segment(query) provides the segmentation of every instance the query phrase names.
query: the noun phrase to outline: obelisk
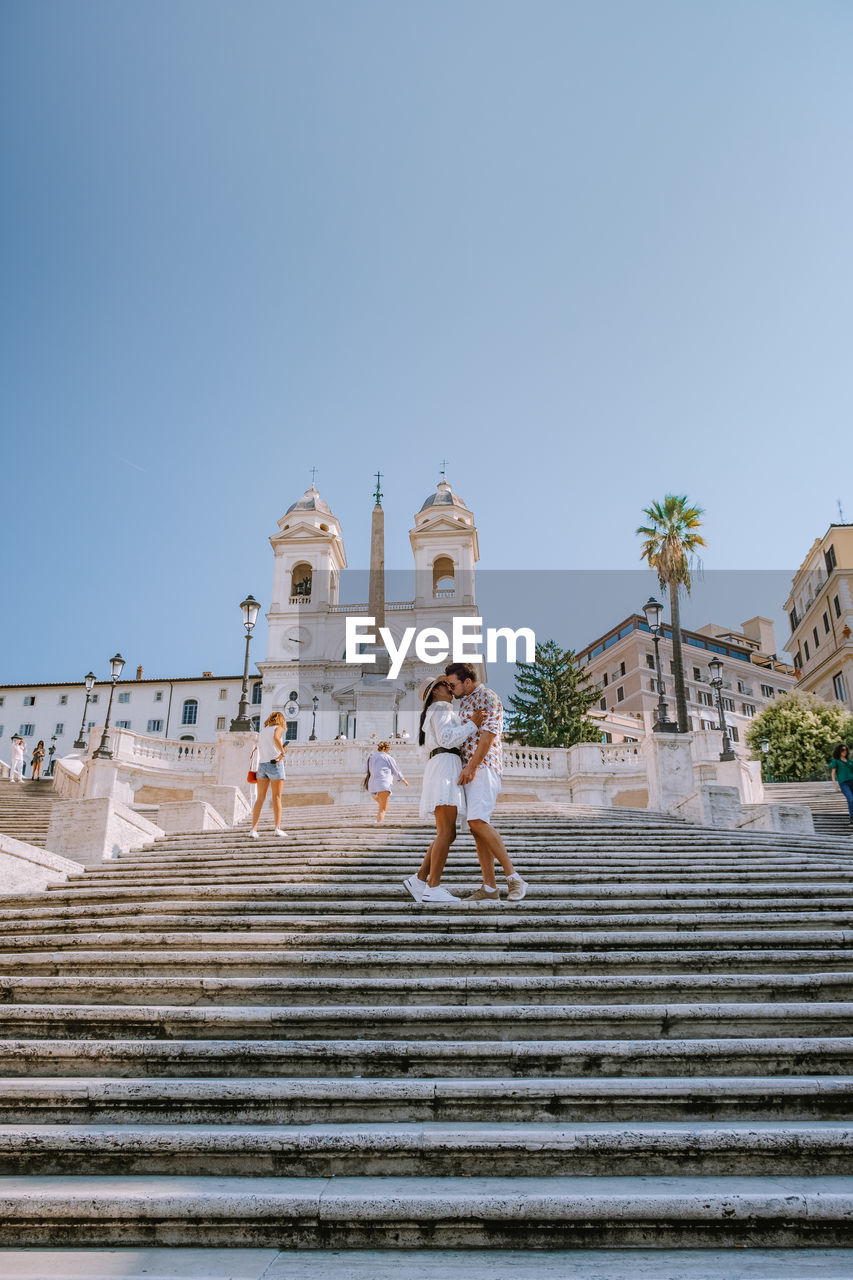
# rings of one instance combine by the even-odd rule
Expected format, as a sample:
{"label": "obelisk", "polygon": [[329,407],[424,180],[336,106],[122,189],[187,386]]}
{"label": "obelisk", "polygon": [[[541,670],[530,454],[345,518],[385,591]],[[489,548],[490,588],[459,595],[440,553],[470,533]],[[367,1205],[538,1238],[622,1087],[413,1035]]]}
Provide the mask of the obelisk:
{"label": "obelisk", "polygon": [[[384,645],[379,643],[365,647],[364,651],[375,653],[376,663],[364,664],[356,698],[356,718],[359,738],[368,739],[375,733],[377,739],[391,738],[394,732],[397,691],[395,682],[386,679],[390,668],[390,658]],[[384,512],[381,503],[382,495],[380,485],[381,473],[376,473],[375,505],[372,511],[368,614],[373,620],[372,630],[376,633],[385,622]]]}

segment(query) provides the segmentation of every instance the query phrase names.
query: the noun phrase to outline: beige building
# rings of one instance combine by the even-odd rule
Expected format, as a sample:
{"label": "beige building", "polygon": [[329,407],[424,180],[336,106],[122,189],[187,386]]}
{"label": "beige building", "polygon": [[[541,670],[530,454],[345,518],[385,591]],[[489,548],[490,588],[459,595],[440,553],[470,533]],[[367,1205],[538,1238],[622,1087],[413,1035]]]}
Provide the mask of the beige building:
{"label": "beige building", "polygon": [[791,635],[784,648],[792,655],[799,678],[799,687],[816,694],[828,702],[841,703],[850,711],[853,682],[853,524],[832,524],[825,535],[815,541],[793,579],[791,592],[785,606],[790,621]]}
{"label": "beige building", "polygon": [[[781,693],[786,692],[797,683],[792,666],[776,659],[774,626],[768,619],[757,617],[744,622],[737,633],[712,623],[695,630],[682,629],[684,669],[690,727],[696,731],[719,728],[714,692],[710,684],[709,660],[718,656],[723,664],[723,705],[736,752],[747,757],[745,737],[751,720]],[[651,730],[656,719],[658,700],[653,636],[643,615],[634,614],[576,654],[602,692],[598,708],[609,715],[630,716],[636,721],[640,733]],[[661,668],[669,718],[675,721],[676,711],[672,651],[671,626],[663,624],[660,642]]]}

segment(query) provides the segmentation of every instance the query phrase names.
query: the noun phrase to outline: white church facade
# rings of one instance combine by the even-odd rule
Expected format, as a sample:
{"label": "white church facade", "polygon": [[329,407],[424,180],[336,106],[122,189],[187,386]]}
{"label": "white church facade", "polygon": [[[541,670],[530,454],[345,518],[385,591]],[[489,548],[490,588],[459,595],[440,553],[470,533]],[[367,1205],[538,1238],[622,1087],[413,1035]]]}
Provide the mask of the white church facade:
{"label": "white church facade", "polygon": [[384,516],[378,487],[372,516],[369,600],[343,600],[347,561],[340,522],[314,486],[287,509],[270,541],[275,556],[266,658],[257,664],[262,676],[262,715],[281,709],[288,718],[299,704],[298,726],[289,736],[305,741],[313,732],[319,741],[342,736],[364,740],[402,734],[415,738],[420,711],[417,690],[421,682],[439,668],[408,656],[395,680],[388,679],[382,652],[377,651],[374,663],[355,664],[346,662],[346,619],[374,619],[374,630],[385,625],[398,644],[406,628],[450,630],[453,617],[476,618],[475,567],[479,557],[478,536],[473,514],[444,478],[416,513],[409,535],[413,559],[411,599],[385,600]]}

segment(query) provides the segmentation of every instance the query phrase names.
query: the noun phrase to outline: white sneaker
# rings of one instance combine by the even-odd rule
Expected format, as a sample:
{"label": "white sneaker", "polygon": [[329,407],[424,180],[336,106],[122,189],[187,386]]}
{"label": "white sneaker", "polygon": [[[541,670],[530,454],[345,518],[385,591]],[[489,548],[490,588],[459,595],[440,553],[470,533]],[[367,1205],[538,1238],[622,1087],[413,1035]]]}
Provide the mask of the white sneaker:
{"label": "white sneaker", "polygon": [[443,886],[440,885],[435,887],[431,887],[427,886],[421,898],[421,902],[427,904],[446,904],[460,901]]}
{"label": "white sneaker", "polygon": [[529,886],[517,872],[507,878],[508,901],[521,901],[525,896]]}
{"label": "white sneaker", "polygon": [[278,837],[286,837],[287,833],[283,829],[279,828],[275,828],[274,835]]}
{"label": "white sneaker", "polygon": [[250,829],[249,836],[254,839],[259,839],[259,833],[254,829]]}
{"label": "white sneaker", "polygon": [[404,886],[415,900],[420,903],[428,886],[425,882],[421,881],[416,875],[412,875],[403,881]]}

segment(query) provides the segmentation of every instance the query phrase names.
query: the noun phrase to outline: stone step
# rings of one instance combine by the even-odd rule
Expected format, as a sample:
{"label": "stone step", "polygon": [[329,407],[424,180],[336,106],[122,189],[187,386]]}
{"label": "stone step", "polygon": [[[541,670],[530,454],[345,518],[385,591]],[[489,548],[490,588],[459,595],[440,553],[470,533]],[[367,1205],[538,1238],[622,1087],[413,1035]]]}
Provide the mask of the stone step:
{"label": "stone step", "polygon": [[[229,873],[212,870],[203,874],[207,884],[241,888],[247,885],[285,885],[306,883],[305,871],[292,870]],[[110,879],[109,873],[94,872],[86,877],[86,889],[137,886],[151,888],[172,886],[187,887],[194,879],[189,873],[163,877],[154,876],[123,880],[120,885]],[[374,872],[348,871],[344,879],[346,886],[359,887],[366,896],[372,896],[372,886],[392,881],[398,894],[401,880],[418,869],[416,864],[410,863],[383,878]],[[538,872],[524,867],[525,877],[538,894],[542,885],[559,886],[563,895],[568,886],[593,883],[590,876],[552,871]],[[672,883],[672,870],[658,873],[612,874],[599,872],[594,878],[595,883],[629,886],[636,882],[654,885],[659,879],[661,883]],[[836,882],[839,870],[829,865],[806,872],[788,869],[783,873],[786,882],[796,884],[799,880],[818,885],[822,880]],[[473,870],[464,871],[451,868],[441,881],[449,888],[476,887],[481,880]],[[779,873],[764,870],[752,874],[751,882],[774,884],[779,878]],[[694,882],[705,883],[714,873],[714,868],[707,868],[702,874],[694,873]],[[72,889],[80,886],[81,878],[69,875],[67,883]],[[691,884],[690,875],[679,874],[679,883]],[[720,876],[727,877],[738,872],[720,869]],[[321,871],[312,867],[311,873],[318,876]]]}
{"label": "stone step", "polygon": [[692,974],[611,976],[445,976],[349,977],[221,978],[190,976],[177,977],[84,976],[0,977],[0,1004],[95,1004],[200,1006],[239,1005],[243,1006],[344,1004],[348,1005],[495,1004],[579,1004],[713,1002],[853,1001],[853,970],[832,973],[713,975]]}
{"label": "stone step", "polygon": [[844,1280],[853,1275],[853,1250],[828,1248],[795,1249],[640,1249],[442,1249],[305,1250],[237,1247],[214,1249],[184,1247],[131,1249],[33,1249],[1,1251],[4,1280],[398,1280],[401,1271],[412,1280],[533,1280],[689,1280]]}
{"label": "stone step", "polygon": [[[387,915],[359,913],[358,930],[351,935],[355,944],[372,934],[386,945],[438,945],[452,937],[457,945],[467,945],[472,938],[480,941],[494,933],[529,942],[535,937],[557,946],[567,932],[671,930],[722,933],[729,929],[756,931],[771,930],[844,931],[853,942],[853,911],[824,906],[822,910],[745,909],[727,911],[710,909],[635,911],[587,910],[538,912],[508,901],[495,920],[488,903],[462,903],[437,907],[412,903],[405,911]],[[210,914],[168,913],[70,918],[64,921],[0,922],[0,946],[23,948],[31,938],[40,948],[59,938],[64,946],[92,938],[97,945],[112,934],[125,938],[132,930],[141,945],[149,935],[203,935],[215,946],[223,933],[233,940],[262,933],[269,943],[282,936],[341,945],[353,916],[331,912],[313,914],[280,912],[273,914]]]}
{"label": "stone step", "polygon": [[654,1241],[658,1247],[838,1247],[853,1244],[853,1181],[838,1176],[717,1178],[713,1177],[395,1178],[219,1178],[162,1176],[90,1177],[0,1178],[0,1218],[5,1246],[45,1246],[73,1239],[78,1246],[175,1244],[254,1245],[326,1249],[385,1248],[492,1248],[541,1247],[546,1232],[549,1247],[633,1247]]}
{"label": "stone step", "polygon": [[[426,972],[436,976],[457,976],[462,968],[471,977],[510,972],[530,976],[680,973],[798,973],[825,970],[840,971],[851,963],[848,947],[734,947],[697,945],[689,949],[679,948],[631,950],[518,951],[445,948],[433,951],[360,949],[326,950],[252,948],[248,949],[225,948],[203,952],[203,972],[210,977],[323,976],[374,977]],[[199,949],[62,949],[58,946],[48,950],[0,954],[0,972],[8,976],[109,974],[178,976],[199,974]]]}
{"label": "stone step", "polygon": [[[306,881],[284,885],[204,885],[95,887],[58,884],[43,895],[19,895],[4,897],[0,909],[9,918],[37,919],[62,918],[63,911],[75,911],[88,904],[106,911],[119,911],[128,904],[138,905],[167,903],[202,909],[209,905],[241,909],[247,904],[297,904],[302,908],[315,903],[340,904],[340,910],[408,909],[411,900],[400,879],[387,879],[367,885]],[[563,887],[537,884],[524,900],[526,910],[544,908],[556,903],[620,902],[638,900],[701,902],[721,896],[737,904],[776,901],[780,894],[803,901],[824,901],[827,896],[841,899],[850,892],[850,883],[836,878],[814,882],[810,879],[791,881],[787,877],[756,881],[752,879],[684,882],[671,876],[666,884],[651,884],[642,879],[628,884],[593,880]]]}
{"label": "stone step", "polygon": [[[0,909],[0,933],[37,931],[52,927],[114,925],[131,921],[142,930],[166,919],[199,919],[214,926],[221,921],[243,920],[253,926],[260,921],[320,918],[345,925],[356,916],[371,923],[380,918],[387,923],[411,914],[415,905],[408,894],[398,890],[396,899],[277,898],[271,902],[263,895],[240,901],[231,899],[185,900],[179,898],[137,902],[125,901]],[[853,915],[853,896],[793,893],[783,896],[724,897],[696,896],[667,897],[627,896],[552,898],[527,897],[520,904],[501,897],[499,907],[512,913],[513,921],[524,919],[534,925],[545,920],[557,921],[573,914],[592,916],[640,913],[670,919],[679,914],[707,915],[715,913],[761,915],[773,912],[813,913],[823,918],[827,913],[847,912]],[[428,916],[435,921],[446,917],[447,909],[419,903],[418,920]],[[465,917],[459,912],[453,920],[464,924]],[[466,911],[480,911],[481,907],[468,904]]]}
{"label": "stone step", "polygon": [[197,1124],[310,1124],[409,1121],[602,1121],[632,1123],[641,1115],[647,1120],[839,1120],[848,1121],[853,1113],[853,1076],[789,1076],[785,1077],[679,1077],[416,1079],[280,1079],[229,1078],[221,1079],[63,1077],[0,1079],[0,1123]]}
{"label": "stone step", "polygon": [[0,1026],[0,1039],[17,1039],[22,1037],[121,1038],[127,1035],[156,1038],[246,1039],[279,1035],[308,1039],[386,1040],[392,1037],[440,1041],[481,1040],[488,1037],[511,1043],[512,1039],[661,1039],[775,1036],[784,1030],[787,1036],[843,1036],[853,1029],[853,1003],[824,1001],[825,1002],[727,1003],[551,1005],[394,1005],[248,1006],[146,1006],[73,1004],[69,1005],[19,1004],[6,1006]]}
{"label": "stone step", "polygon": [[769,1035],[694,1039],[672,1039],[518,1040],[364,1040],[200,1039],[0,1039],[0,1076],[89,1076],[101,1074],[129,1076],[261,1077],[300,1076],[340,1078],[404,1076],[483,1077],[605,1076],[848,1075],[853,1071],[853,1037],[812,1035],[807,1037]]}
{"label": "stone step", "polygon": [[618,1169],[620,1177],[845,1176],[853,1172],[853,1130],[848,1123],[833,1121],[717,1121],[650,1122],[409,1122],[288,1125],[190,1124],[0,1124],[0,1176],[177,1174],[182,1176],[325,1177],[517,1177],[608,1176]]}
{"label": "stone step", "polygon": [[[813,949],[835,948],[849,953],[853,947],[853,930],[825,928],[775,928],[768,922],[764,928],[715,928],[711,923],[695,922],[680,930],[654,926],[631,928],[511,929],[486,910],[480,931],[469,932],[412,926],[381,930],[328,930],[321,933],[303,928],[275,931],[236,929],[210,930],[99,930],[67,933],[61,929],[50,932],[5,934],[2,941],[8,952],[56,950],[73,951],[113,949],[156,950],[275,949],[354,950],[445,950],[450,942],[456,950],[504,949],[509,952],[529,950],[594,951],[598,950],[741,949],[757,950],[778,948]],[[6,968],[0,955],[0,968]]]}

